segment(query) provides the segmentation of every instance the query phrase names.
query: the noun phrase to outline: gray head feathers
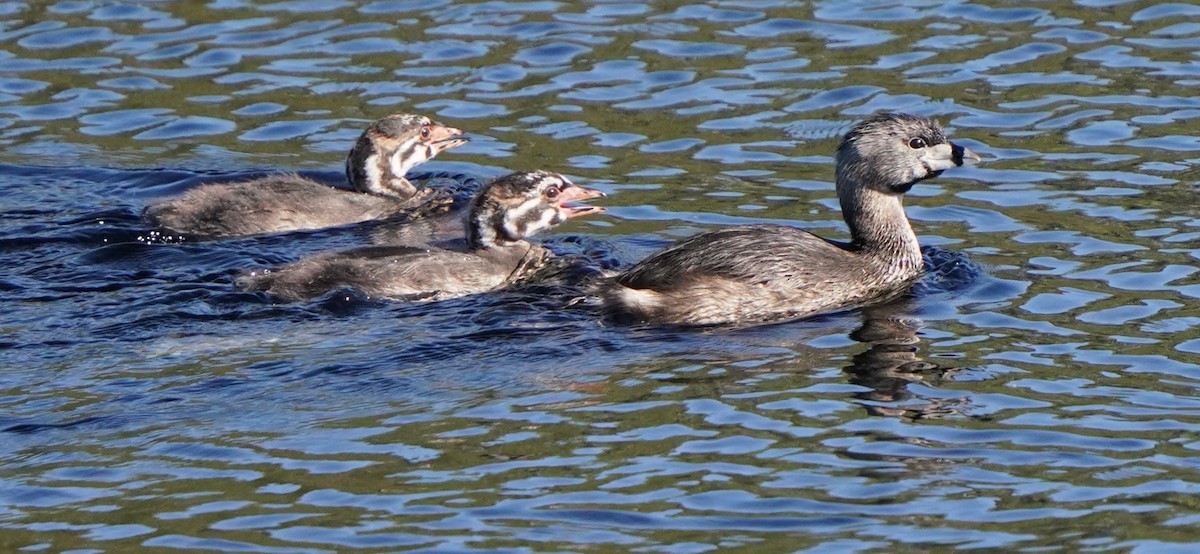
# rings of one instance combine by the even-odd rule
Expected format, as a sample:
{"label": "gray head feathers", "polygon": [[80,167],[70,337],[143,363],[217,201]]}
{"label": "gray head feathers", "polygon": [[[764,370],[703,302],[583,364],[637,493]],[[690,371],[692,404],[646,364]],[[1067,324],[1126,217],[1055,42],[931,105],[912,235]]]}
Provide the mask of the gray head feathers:
{"label": "gray head feathers", "polygon": [[881,112],[855,125],[844,137],[837,150],[837,178],[839,197],[844,197],[844,186],[865,187],[889,194],[904,194],[919,181],[939,175],[944,169],[978,161],[978,156],[948,141],[942,128],[937,122],[922,116],[901,113]]}

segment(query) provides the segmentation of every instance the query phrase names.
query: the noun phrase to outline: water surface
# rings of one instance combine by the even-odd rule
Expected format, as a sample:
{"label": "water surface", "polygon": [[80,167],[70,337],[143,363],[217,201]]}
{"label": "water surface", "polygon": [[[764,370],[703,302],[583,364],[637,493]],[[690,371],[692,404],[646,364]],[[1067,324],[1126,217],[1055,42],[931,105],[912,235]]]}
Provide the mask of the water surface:
{"label": "water surface", "polygon": [[[1200,213],[1197,209],[1200,10],[1191,4],[1127,2],[802,2],[762,0],[676,4],[600,2],[222,2],[0,3],[0,288],[5,314],[0,321],[0,550],[125,552],[137,549],[260,552],[419,551],[604,552],[1023,550],[1192,553],[1199,545],[1200,394]],[[987,161],[915,187],[905,202],[923,244],[985,268],[931,278],[913,299],[792,323],[747,329],[687,331],[607,325],[568,288],[541,286],[433,304],[407,305],[342,294],[288,306],[231,287],[234,273],[370,240],[367,227],[209,242],[152,240],[137,216],[144,204],[209,181],[285,169],[337,181],[344,152],[368,122],[396,111],[419,112],[472,132],[473,140],[420,169],[489,177],[514,169],[549,168],[607,192],[608,215],[570,223],[544,238],[553,248],[610,269],[632,263],[663,245],[706,228],[748,222],[784,222],[845,239],[832,184],[832,150],[852,122],[882,108],[930,115]]]}

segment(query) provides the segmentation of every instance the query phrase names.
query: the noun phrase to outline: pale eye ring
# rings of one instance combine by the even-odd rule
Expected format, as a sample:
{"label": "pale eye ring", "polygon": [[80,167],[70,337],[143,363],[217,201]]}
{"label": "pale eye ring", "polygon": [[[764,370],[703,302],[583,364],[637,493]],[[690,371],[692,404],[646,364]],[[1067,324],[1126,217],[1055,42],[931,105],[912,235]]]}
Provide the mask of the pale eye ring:
{"label": "pale eye ring", "polygon": [[560,189],[555,186],[551,186],[544,191],[544,196],[547,198],[552,200],[558,197],[560,193]]}
{"label": "pale eye ring", "polygon": [[910,140],[908,144],[911,148],[915,149],[919,149],[927,147],[925,140],[919,137],[917,137]]}
{"label": "pale eye ring", "polygon": [[431,128],[428,126],[423,126],[420,131],[420,135],[422,139],[429,139],[431,135]]}

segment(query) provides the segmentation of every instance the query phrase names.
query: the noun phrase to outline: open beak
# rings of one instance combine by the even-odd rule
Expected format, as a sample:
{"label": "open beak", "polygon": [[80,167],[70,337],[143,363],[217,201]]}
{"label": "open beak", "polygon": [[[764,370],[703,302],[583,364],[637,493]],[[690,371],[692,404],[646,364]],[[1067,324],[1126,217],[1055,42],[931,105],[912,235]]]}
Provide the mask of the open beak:
{"label": "open beak", "polygon": [[430,125],[430,137],[427,141],[433,149],[435,154],[447,150],[463,145],[468,141],[461,130],[456,128],[445,126],[438,124]]}
{"label": "open beak", "polygon": [[606,196],[606,194],[596,189],[591,189],[574,185],[562,189],[560,195],[556,198],[556,203],[559,208],[564,211],[568,219],[590,214],[597,214],[606,212],[603,207],[582,205],[584,206],[569,206],[568,203],[597,198],[601,198]]}

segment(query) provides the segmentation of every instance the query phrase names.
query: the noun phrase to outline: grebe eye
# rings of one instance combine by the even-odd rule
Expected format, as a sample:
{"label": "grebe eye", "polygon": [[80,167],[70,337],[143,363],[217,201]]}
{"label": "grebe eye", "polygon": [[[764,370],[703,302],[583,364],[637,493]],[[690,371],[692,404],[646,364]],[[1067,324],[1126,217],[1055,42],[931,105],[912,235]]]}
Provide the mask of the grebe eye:
{"label": "grebe eye", "polygon": [[919,137],[910,140],[909,145],[911,148],[916,149],[924,148],[927,146],[925,140]]}
{"label": "grebe eye", "polygon": [[431,130],[429,126],[423,126],[420,131],[420,135],[422,139],[426,139],[430,138],[431,134]]}
{"label": "grebe eye", "polygon": [[560,193],[560,189],[555,186],[551,186],[544,191],[544,196],[549,199],[554,200]]}

